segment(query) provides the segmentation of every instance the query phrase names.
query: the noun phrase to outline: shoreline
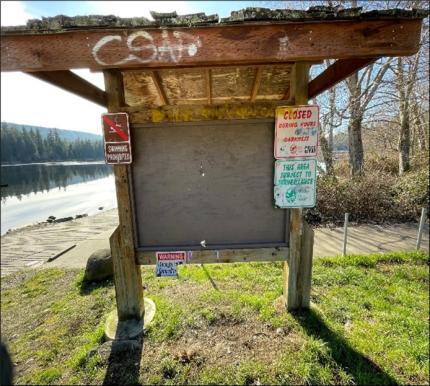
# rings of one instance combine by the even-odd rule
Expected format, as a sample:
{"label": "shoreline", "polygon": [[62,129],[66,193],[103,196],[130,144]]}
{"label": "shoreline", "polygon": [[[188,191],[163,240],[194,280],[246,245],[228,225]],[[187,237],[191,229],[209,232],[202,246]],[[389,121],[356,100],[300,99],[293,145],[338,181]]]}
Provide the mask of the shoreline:
{"label": "shoreline", "polygon": [[10,229],[3,234],[0,235],[1,238],[11,235],[16,235],[25,232],[34,230],[38,230],[47,227],[51,227],[57,225],[71,223],[84,218],[93,218],[97,216],[105,214],[109,214],[112,212],[117,212],[117,208],[110,208],[112,209],[101,210],[98,212],[90,215],[86,214],[80,215],[82,214],[75,215],[74,218],[67,221],[51,222],[46,221],[38,222],[33,223],[21,226],[17,228]]}
{"label": "shoreline", "polygon": [[[109,213],[117,210],[117,207],[109,209],[101,210],[97,213],[89,214],[76,214],[72,219],[68,220],[58,221],[63,219],[59,218],[51,222],[46,221],[36,222],[21,226],[17,228],[10,229],[0,236],[2,238],[9,235],[15,235],[22,232],[34,230],[42,228],[72,222],[84,218],[93,218],[100,215]],[[409,226],[411,227],[418,226],[419,221],[398,222],[394,221],[374,222],[376,221],[362,222],[354,222],[350,221],[347,227],[374,226],[379,227],[402,226]],[[324,222],[320,223],[308,223],[314,229],[333,229],[343,227],[343,223],[339,222]]]}
{"label": "shoreline", "polygon": [[54,257],[73,246],[87,242],[93,247],[95,242],[101,238],[107,243],[111,234],[118,225],[118,219],[117,208],[102,211],[93,215],[79,218],[64,222],[54,223],[43,222],[29,225],[15,229],[9,233],[1,236],[1,276],[7,275],[22,269],[33,268],[38,268],[44,265]]}
{"label": "shoreline", "polygon": [[[88,257],[96,250],[109,247],[109,238],[119,223],[118,210],[114,208],[101,211],[95,214],[63,222],[53,223],[43,222],[29,225],[15,229],[7,234],[1,236],[1,243],[2,257],[0,262],[1,270],[1,276],[7,275],[26,268],[54,267],[85,268]],[[362,224],[349,226],[347,254],[362,254],[395,251],[415,250],[418,224],[407,223],[405,224],[377,225]],[[342,255],[343,227],[325,227],[314,228],[315,234],[314,257]],[[423,233],[421,248],[428,251],[429,227],[426,223]],[[62,256],[49,263],[58,253]]]}
{"label": "shoreline", "polygon": [[22,163],[2,163],[1,162],[0,167],[23,166],[40,165],[69,165],[90,164],[104,164],[108,165],[103,159],[101,160],[75,160],[53,161],[44,161],[40,162]]}

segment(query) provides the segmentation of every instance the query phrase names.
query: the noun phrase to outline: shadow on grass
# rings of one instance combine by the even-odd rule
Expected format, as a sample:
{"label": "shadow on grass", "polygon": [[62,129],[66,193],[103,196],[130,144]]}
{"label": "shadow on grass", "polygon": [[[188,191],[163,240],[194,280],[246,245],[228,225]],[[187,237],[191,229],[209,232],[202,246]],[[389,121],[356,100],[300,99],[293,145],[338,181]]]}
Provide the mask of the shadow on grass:
{"label": "shadow on grass", "polygon": [[88,282],[83,280],[80,284],[79,289],[79,294],[84,296],[90,294],[95,290],[99,288],[102,288],[109,287],[113,286],[113,279],[108,279],[98,282]]}
{"label": "shadow on grass", "polygon": [[139,384],[140,366],[141,359],[143,348],[143,339],[142,337],[137,340],[113,340],[109,356],[107,369],[103,383],[103,385],[135,385]]}
{"label": "shadow on grass", "polygon": [[325,342],[331,351],[331,355],[336,362],[340,366],[349,374],[353,377],[355,384],[373,384],[396,385],[399,383],[375,363],[352,347],[342,336],[332,330],[314,310],[310,309],[296,312],[292,315],[298,321],[308,335],[312,336]]}
{"label": "shadow on grass", "polygon": [[211,282],[212,285],[215,290],[219,291],[219,289],[210,274],[206,267],[202,264],[201,265],[201,266],[210,282]]}

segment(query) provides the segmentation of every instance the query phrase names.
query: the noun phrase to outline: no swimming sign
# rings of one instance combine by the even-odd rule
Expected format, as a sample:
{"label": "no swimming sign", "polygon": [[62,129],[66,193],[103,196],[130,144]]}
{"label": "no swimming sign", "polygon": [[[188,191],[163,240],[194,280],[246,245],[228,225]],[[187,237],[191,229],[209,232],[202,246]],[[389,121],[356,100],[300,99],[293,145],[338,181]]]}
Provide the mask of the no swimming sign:
{"label": "no swimming sign", "polygon": [[114,113],[110,114],[103,114],[102,117],[103,132],[104,136],[105,158],[107,164],[128,164],[132,163],[130,136],[130,133],[127,113]]}

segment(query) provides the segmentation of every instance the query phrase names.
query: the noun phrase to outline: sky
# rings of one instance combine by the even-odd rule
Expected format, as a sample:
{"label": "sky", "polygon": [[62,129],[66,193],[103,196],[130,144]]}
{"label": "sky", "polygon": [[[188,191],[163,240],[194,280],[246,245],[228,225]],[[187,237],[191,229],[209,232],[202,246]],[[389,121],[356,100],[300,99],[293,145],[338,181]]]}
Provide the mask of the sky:
{"label": "sky", "polygon": [[[18,72],[1,72],[1,121],[32,125],[102,134],[100,115],[106,110],[93,103],[26,74]],[[200,12],[204,12],[208,15],[217,13],[221,17],[228,17],[231,11],[254,6],[270,7],[270,2],[248,1],[1,1],[1,26],[24,25],[28,19],[54,16],[59,14],[70,16],[94,14],[124,17],[144,16],[152,20],[149,11],[166,12],[176,11],[179,15]],[[91,73],[87,70],[72,70],[79,75],[104,90],[103,77],[101,73]],[[80,119],[76,123],[76,115],[78,111]]]}

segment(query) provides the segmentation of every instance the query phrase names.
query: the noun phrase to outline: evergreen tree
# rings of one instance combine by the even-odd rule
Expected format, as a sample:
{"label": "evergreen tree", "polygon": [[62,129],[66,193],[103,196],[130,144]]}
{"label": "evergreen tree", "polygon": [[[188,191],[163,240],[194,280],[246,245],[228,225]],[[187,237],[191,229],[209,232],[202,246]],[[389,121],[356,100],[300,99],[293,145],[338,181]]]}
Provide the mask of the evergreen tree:
{"label": "evergreen tree", "polygon": [[24,127],[19,127],[2,122],[1,125],[1,134],[0,161],[3,163],[12,163],[21,162],[26,163],[52,161],[62,161],[73,160],[78,161],[101,160],[104,156],[102,140],[83,140],[79,138],[73,141],[62,139],[59,134],[58,130],[50,130],[46,138],[44,139],[38,129],[31,127],[29,131]]}

